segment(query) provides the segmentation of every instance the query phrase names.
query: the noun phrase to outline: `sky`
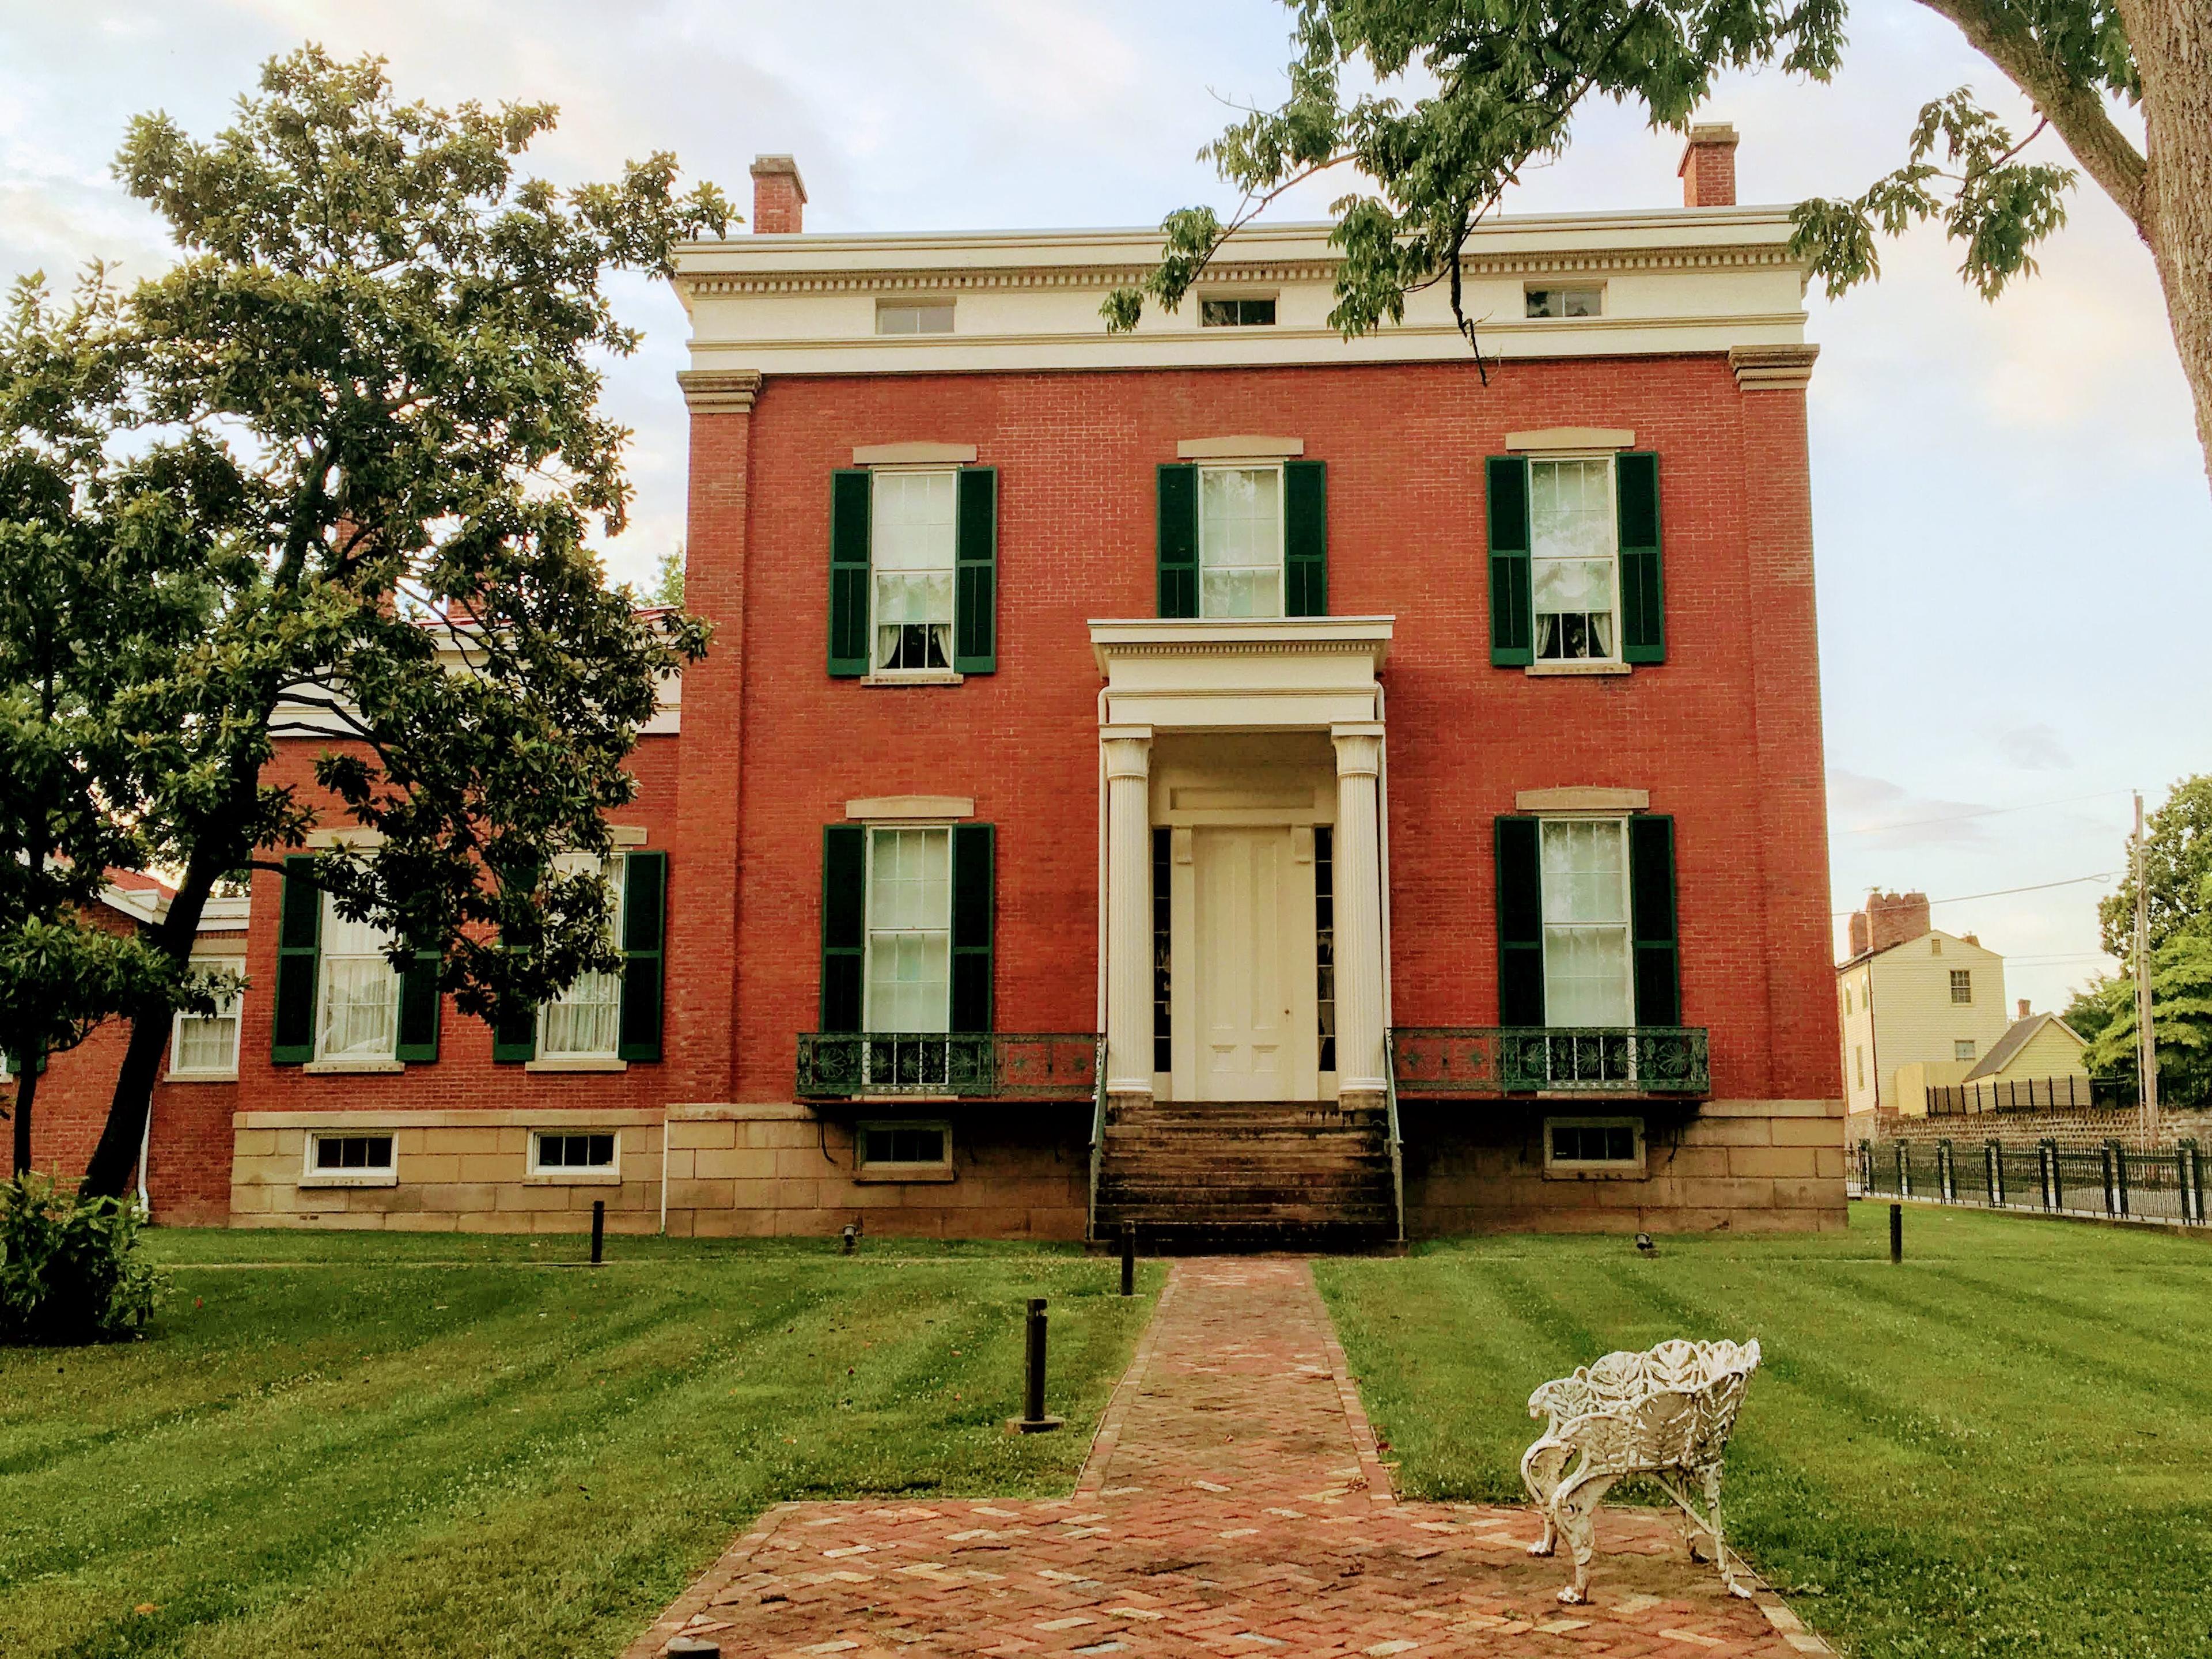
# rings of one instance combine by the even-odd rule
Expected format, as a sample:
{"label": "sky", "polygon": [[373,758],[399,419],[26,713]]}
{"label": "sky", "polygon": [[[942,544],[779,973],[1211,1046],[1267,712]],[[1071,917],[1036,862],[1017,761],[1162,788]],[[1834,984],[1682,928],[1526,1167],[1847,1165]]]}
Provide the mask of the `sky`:
{"label": "sky", "polygon": [[[1836,927],[1871,887],[1921,890],[1937,901],[1935,924],[2007,954],[2008,994],[2051,1009],[2101,968],[2094,907],[2123,866],[2133,788],[2155,806],[2176,779],[2212,768],[2212,500],[2149,256],[2118,214],[2085,180],[2036,277],[1990,305],[1959,281],[1957,252],[1932,228],[1884,248],[1882,282],[1833,302],[1811,293],[1809,334],[1823,349],[1809,394]],[[810,230],[876,231],[1153,224],[1172,207],[1231,198],[1194,152],[1243,104],[1280,98],[1290,16],[1274,0],[0,0],[0,278],[41,269],[59,282],[96,257],[128,278],[157,272],[173,253],[153,216],[125,196],[107,169],[130,116],[155,107],[211,136],[266,58],[313,39],[338,54],[381,53],[408,98],[554,100],[563,118],[533,162],[560,183],[614,176],[623,160],[667,148],[745,206],[755,154],[792,153],[806,179]],[[1946,22],[1909,0],[1859,0],[1844,71],[1825,88],[1775,73],[1728,77],[1698,115],[1738,127],[1739,200],[1764,204],[1854,193],[1899,161],[1918,105],[1965,84],[2028,127],[2017,94]],[[610,372],[607,406],[634,431],[632,525],[605,552],[617,576],[641,580],[684,534],[685,319],[670,291],[639,279],[617,286],[618,307],[646,343]],[[1571,150],[1510,196],[1507,212],[1676,205],[1678,137],[1649,131],[1635,111],[1597,104],[1580,117]],[[1321,217],[1334,185],[1285,202],[1280,216]],[[2049,134],[2031,152],[2068,160]]]}

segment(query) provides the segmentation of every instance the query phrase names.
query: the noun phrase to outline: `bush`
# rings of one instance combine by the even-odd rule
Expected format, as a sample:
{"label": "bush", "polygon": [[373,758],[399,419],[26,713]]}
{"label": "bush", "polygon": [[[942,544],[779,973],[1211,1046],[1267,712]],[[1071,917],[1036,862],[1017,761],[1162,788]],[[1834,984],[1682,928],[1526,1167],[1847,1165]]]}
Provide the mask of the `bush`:
{"label": "bush", "polygon": [[142,1218],[135,1204],[108,1198],[78,1200],[48,1179],[27,1173],[0,1187],[0,1344],[68,1345],[129,1339],[141,1334],[166,1285],[166,1276],[143,1260],[133,1259]]}

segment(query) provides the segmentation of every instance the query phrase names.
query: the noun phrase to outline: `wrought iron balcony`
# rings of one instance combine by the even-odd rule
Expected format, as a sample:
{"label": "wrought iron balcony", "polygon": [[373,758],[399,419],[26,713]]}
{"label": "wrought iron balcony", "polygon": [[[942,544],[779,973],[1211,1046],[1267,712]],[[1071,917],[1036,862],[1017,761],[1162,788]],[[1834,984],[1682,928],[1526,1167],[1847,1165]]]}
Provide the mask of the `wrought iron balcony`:
{"label": "wrought iron balcony", "polygon": [[799,1034],[796,1093],[799,1099],[928,1098],[1082,1099],[1092,1097],[1097,1073],[1097,1037],[1092,1033],[1054,1034],[824,1032]]}
{"label": "wrought iron balcony", "polygon": [[1395,1087],[1402,1094],[1481,1096],[1520,1093],[1565,1093],[1622,1096],[1700,1095],[1711,1092],[1707,1030],[1698,1027],[1578,1027],[1462,1028],[1399,1027],[1391,1031]]}

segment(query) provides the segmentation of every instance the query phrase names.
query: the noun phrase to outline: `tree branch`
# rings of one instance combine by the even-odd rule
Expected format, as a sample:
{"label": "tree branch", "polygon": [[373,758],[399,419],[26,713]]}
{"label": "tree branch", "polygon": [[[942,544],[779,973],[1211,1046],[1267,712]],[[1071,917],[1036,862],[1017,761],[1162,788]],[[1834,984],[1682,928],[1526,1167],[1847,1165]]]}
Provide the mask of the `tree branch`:
{"label": "tree branch", "polygon": [[2040,116],[2054,126],[2081,166],[2126,215],[2141,235],[2144,234],[2146,159],[2110,118],[2099,90],[2074,80],[2052,62],[2014,15],[1985,0],[1918,0],[1922,5],[1952,21],[1974,46],[2029,96]]}

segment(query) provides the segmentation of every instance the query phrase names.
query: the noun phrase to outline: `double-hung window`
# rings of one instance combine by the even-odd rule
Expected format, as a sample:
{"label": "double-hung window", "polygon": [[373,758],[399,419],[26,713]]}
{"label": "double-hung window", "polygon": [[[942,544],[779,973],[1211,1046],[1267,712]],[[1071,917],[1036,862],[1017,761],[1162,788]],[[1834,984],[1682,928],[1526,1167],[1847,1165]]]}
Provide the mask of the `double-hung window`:
{"label": "double-hung window", "polygon": [[1635,1023],[1628,883],[1627,823],[1625,819],[1557,819],[1540,821],[1542,944],[1547,1024],[1570,1026],[1627,1026]]}
{"label": "double-hung window", "polygon": [[840,471],[833,475],[829,604],[829,673],[880,683],[951,680],[953,677],[995,672],[995,627],[997,473],[988,467],[884,465]]}
{"label": "double-hung window", "polygon": [[951,830],[946,827],[914,828],[872,827],[867,836],[867,930],[863,1026],[869,1032],[939,1033],[951,1030]]}
{"label": "double-hung window", "polygon": [[[234,988],[210,1015],[198,1015],[179,1011],[174,1018],[168,1073],[173,1078],[231,1078],[236,1076],[242,994]],[[243,964],[234,960],[193,958],[192,966],[196,971],[228,975],[234,981],[242,976]]]}
{"label": "double-hung window", "polygon": [[1275,617],[1284,616],[1284,473],[1279,466],[1211,466],[1200,468],[1200,616],[1209,618]]}
{"label": "double-hung window", "polygon": [[1531,580],[1537,661],[1612,661],[1617,659],[1618,548],[1612,457],[1534,460],[1529,463],[1532,555]]}
{"label": "double-hung window", "polygon": [[[587,972],[580,975],[539,1010],[538,1054],[542,1059],[615,1059],[618,1057],[623,977],[619,972]],[[623,938],[625,860],[617,854],[603,866],[590,854],[562,854],[555,860],[555,868],[568,875],[603,872],[609,886],[611,907],[611,939],[618,944]]]}
{"label": "double-hung window", "polygon": [[1657,456],[1645,450],[1602,454],[1491,457],[1486,464],[1492,662],[1538,672],[1569,672],[1664,662],[1666,656]]}
{"label": "double-hung window", "polygon": [[957,519],[955,471],[880,471],[873,475],[872,542],[873,641],[872,667],[875,672],[951,671],[953,650]]}
{"label": "double-hung window", "polygon": [[396,1058],[401,978],[392,969],[386,954],[392,943],[388,933],[370,921],[345,919],[326,895],[323,907],[315,1059],[336,1061],[391,1060]]}

